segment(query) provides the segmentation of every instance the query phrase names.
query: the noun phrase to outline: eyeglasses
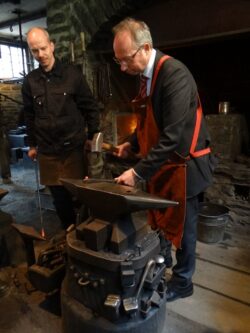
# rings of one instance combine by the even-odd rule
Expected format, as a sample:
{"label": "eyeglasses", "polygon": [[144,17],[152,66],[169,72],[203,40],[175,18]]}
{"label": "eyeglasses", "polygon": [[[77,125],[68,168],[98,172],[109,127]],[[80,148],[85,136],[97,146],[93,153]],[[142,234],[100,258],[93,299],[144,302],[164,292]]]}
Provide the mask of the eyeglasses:
{"label": "eyeglasses", "polygon": [[137,54],[142,48],[145,45],[141,45],[135,52],[134,54],[130,56],[124,57],[124,59],[120,60],[115,57],[113,57],[113,59],[118,65],[122,65],[123,63],[127,65],[132,62]]}

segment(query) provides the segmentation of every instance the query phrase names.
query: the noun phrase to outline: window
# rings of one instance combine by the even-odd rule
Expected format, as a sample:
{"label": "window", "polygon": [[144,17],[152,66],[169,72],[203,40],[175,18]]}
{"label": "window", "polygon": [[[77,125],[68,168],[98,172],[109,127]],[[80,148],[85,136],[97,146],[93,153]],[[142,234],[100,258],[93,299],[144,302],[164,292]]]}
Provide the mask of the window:
{"label": "window", "polygon": [[[9,79],[11,79],[23,77],[24,70],[23,67],[22,55],[22,51],[20,47],[5,45],[1,44],[0,47],[0,80]],[[27,68],[26,53],[25,49],[23,50],[24,54],[24,58],[25,73],[27,73]]]}

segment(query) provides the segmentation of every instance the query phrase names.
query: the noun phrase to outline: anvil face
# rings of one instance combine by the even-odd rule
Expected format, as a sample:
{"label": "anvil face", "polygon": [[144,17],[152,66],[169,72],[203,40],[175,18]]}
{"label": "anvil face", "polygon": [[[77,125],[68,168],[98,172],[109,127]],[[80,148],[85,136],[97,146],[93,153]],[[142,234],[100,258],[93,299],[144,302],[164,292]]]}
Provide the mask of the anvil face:
{"label": "anvil face", "polygon": [[115,219],[119,216],[133,212],[150,209],[160,209],[178,205],[178,202],[163,199],[133,187],[117,184],[111,180],[91,180],[61,179],[61,181],[66,188],[82,203],[89,207],[96,217],[105,218],[111,220]]}

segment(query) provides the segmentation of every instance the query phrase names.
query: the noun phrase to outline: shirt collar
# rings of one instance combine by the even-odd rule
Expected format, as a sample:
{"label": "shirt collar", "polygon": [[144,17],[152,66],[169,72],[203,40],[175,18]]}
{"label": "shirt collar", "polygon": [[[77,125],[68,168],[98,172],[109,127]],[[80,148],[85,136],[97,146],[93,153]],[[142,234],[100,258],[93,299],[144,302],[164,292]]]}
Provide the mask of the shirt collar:
{"label": "shirt collar", "polygon": [[49,76],[54,75],[60,77],[62,76],[62,63],[57,59],[56,58],[53,66],[52,69],[48,72],[43,71],[42,67],[39,64],[40,74],[42,76]]}
{"label": "shirt collar", "polygon": [[156,54],[156,50],[154,49],[152,49],[151,55],[148,63],[143,73],[142,74],[146,77],[151,80],[152,78],[154,65]]}

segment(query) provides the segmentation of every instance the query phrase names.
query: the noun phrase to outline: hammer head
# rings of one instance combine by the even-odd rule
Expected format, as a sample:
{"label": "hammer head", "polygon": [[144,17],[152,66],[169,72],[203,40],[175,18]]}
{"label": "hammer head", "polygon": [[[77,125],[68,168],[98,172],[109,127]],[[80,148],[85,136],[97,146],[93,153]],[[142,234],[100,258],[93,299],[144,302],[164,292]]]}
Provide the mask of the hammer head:
{"label": "hammer head", "polygon": [[99,132],[97,133],[95,133],[91,142],[91,152],[100,152],[102,151],[103,137],[103,133]]}

